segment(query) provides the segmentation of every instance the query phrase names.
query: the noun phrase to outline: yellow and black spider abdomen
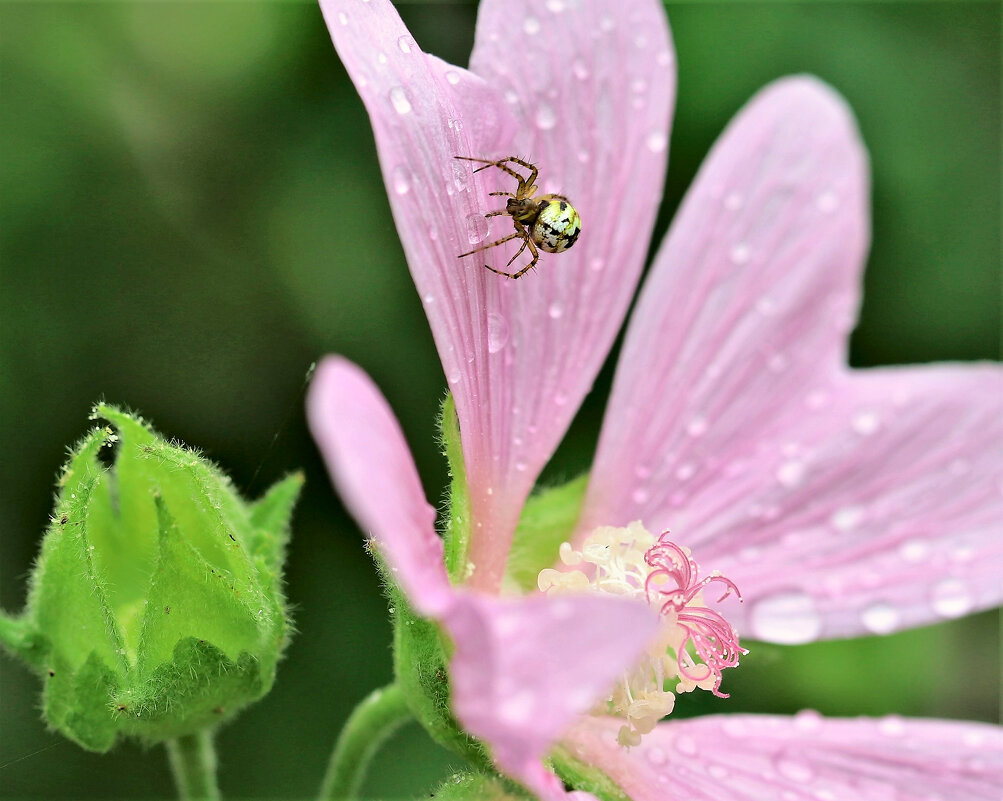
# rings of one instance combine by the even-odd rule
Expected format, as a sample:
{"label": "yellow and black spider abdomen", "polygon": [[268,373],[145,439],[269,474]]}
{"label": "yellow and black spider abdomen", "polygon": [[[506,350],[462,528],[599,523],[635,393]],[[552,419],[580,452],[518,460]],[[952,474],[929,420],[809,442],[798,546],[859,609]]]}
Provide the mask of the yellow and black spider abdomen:
{"label": "yellow and black spider abdomen", "polygon": [[580,233],[581,221],[578,213],[565,196],[549,194],[538,198],[539,211],[529,230],[531,238],[542,250],[552,253],[563,252],[574,245]]}

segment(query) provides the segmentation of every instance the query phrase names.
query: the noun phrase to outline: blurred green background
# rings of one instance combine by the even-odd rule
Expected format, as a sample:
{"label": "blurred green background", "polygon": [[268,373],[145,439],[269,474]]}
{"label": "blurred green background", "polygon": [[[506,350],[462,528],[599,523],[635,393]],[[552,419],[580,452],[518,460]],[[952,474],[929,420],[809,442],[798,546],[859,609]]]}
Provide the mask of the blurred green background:
{"label": "blurred green background", "polygon": [[[300,798],[315,793],[335,734],[357,700],[391,678],[390,633],[376,579],[357,532],[333,495],[303,424],[302,385],[309,363],[330,350],[348,355],[373,374],[402,420],[430,498],[439,499],[446,475],[431,434],[445,382],[390,217],[366,114],[333,50],[317,7],[309,2],[0,3],[0,421],[0,605],[19,610],[65,448],[86,431],[89,406],[100,397],[138,409],[166,434],[202,448],[253,495],[293,467],[305,467],[309,482],[297,516],[287,582],[299,629],[271,694],[220,733],[221,786],[231,798]],[[856,365],[1000,357],[1001,10],[998,2],[690,3],[669,5],[681,70],[667,193],[656,234],[657,243],[701,159],[730,116],[759,86],[785,73],[811,71],[834,85],[853,105],[873,159],[874,238],[861,323],[852,340]],[[727,680],[732,700],[686,698],[676,712],[820,710],[829,714],[899,714],[997,720],[999,705],[999,618],[994,612],[884,638],[787,648],[760,645]],[[126,745],[107,757],[91,755],[45,731],[38,714],[38,682],[16,663],[0,657],[0,796],[7,798],[169,798],[174,794],[163,753]],[[383,751],[367,789],[374,796],[394,798],[426,794],[455,761],[411,726]],[[473,38],[474,5],[412,2],[400,10],[423,49],[465,64]],[[586,469],[609,383],[608,365],[548,473],[564,476]]]}

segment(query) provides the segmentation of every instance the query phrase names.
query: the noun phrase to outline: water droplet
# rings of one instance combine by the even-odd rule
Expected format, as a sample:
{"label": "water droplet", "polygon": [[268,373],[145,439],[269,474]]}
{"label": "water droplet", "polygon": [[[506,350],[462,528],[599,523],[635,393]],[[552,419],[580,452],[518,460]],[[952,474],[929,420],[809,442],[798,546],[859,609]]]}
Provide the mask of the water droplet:
{"label": "water droplet", "polygon": [[876,602],[864,609],[861,616],[862,623],[868,630],[875,634],[887,634],[897,629],[900,621],[900,612],[888,603]]}
{"label": "water droplet", "polygon": [[688,480],[690,478],[695,474],[695,468],[691,463],[687,463],[680,466],[675,472],[676,478],[682,481]]}
{"label": "water droplet", "polygon": [[687,424],[686,428],[687,434],[691,437],[696,438],[701,436],[707,431],[708,425],[707,421],[702,415],[694,418]]}
{"label": "water droplet", "polygon": [[508,341],[509,335],[509,326],[505,318],[498,314],[493,312],[488,314],[487,320],[488,340],[488,349],[489,353],[496,353],[502,349]]}
{"label": "water droplet", "polygon": [[879,731],[886,736],[895,737],[899,737],[905,733],[905,727],[904,722],[901,717],[894,715],[889,715],[882,718],[878,724]]}
{"label": "water droplet", "polygon": [[644,488],[636,488],[632,494],[632,499],[636,504],[641,505],[647,502],[649,498],[649,492]]}
{"label": "water droplet", "polygon": [[560,303],[555,301],[556,302],[551,303],[548,309],[548,314],[550,318],[556,320],[562,317],[564,312],[563,307]]}
{"label": "water droplet", "polygon": [[829,190],[819,195],[816,200],[816,205],[818,209],[826,213],[830,213],[838,207],[839,203],[837,195]]}
{"label": "water droplet", "polygon": [[584,164],[589,162],[592,159],[588,151],[584,149],[578,151],[577,155],[579,162]]}
{"label": "water droplet", "polygon": [[339,12],[338,17],[339,23],[344,26],[348,24],[348,19],[347,15],[343,12]]}
{"label": "water droplet", "polygon": [[636,94],[643,94],[647,88],[647,84],[645,80],[641,78],[634,78],[630,84],[630,90]]}
{"label": "water droplet", "polygon": [[808,409],[815,411],[819,410],[827,405],[829,399],[827,394],[819,389],[808,394],[805,398],[805,404]]}
{"label": "water droplet", "polygon": [[912,563],[918,563],[924,561],[927,557],[929,553],[929,547],[926,542],[914,539],[903,542],[899,548],[899,553],[903,560]]}
{"label": "water droplet", "polygon": [[729,774],[727,769],[720,764],[714,763],[709,766],[707,770],[708,774],[713,778],[719,780],[727,778]]}
{"label": "water droplet", "polygon": [[381,64],[387,64],[388,60],[386,54],[380,51],[377,56],[378,62]]}
{"label": "water droplet", "polygon": [[864,514],[864,510],[858,506],[852,506],[839,509],[831,517],[830,522],[837,530],[846,532],[855,528],[862,521]]}
{"label": "water droplet", "polygon": [[435,299],[432,294],[425,294],[422,299],[425,304],[428,305],[434,303]]}
{"label": "water droplet", "polygon": [[473,245],[482,242],[486,237],[488,233],[488,222],[481,214],[472,214],[467,216],[466,221],[466,225],[469,243]]}
{"label": "water droplet", "polygon": [[854,431],[863,436],[869,436],[875,433],[880,427],[880,417],[875,411],[865,411],[859,413],[854,416],[851,424]]}
{"label": "water droplet", "polygon": [[672,493],[669,498],[670,504],[675,507],[680,507],[684,505],[688,498],[688,494],[680,490]]}
{"label": "water droplet", "polygon": [[396,86],[391,89],[389,94],[390,100],[395,110],[402,115],[409,113],[412,108],[411,104],[407,97],[404,87]]}
{"label": "water droplet", "polygon": [[535,117],[535,121],[538,128],[542,130],[550,130],[554,128],[556,124],[556,114],[552,106],[546,103],[541,103],[537,110]]}
{"label": "water droplet", "polygon": [[956,562],[969,562],[974,558],[976,553],[975,549],[971,544],[961,543],[952,548],[950,555],[951,559]]}
{"label": "water droplet", "polygon": [[547,0],[545,5],[548,10],[556,14],[563,12],[565,8],[564,0]]}
{"label": "water droplet", "polygon": [[781,465],[776,474],[777,481],[783,486],[789,488],[793,488],[799,486],[803,481],[805,474],[805,466],[802,462],[796,461],[790,461]]}
{"label": "water droplet", "polygon": [[729,256],[732,262],[737,265],[741,265],[747,263],[750,257],[750,248],[744,243],[738,243],[731,248]]}
{"label": "water droplet", "polygon": [[397,44],[400,51],[405,54],[410,54],[415,44],[413,40],[408,36],[402,36],[397,39]]}
{"label": "water droplet", "polygon": [[679,753],[689,757],[696,756],[699,750],[696,742],[691,736],[685,735],[678,735],[674,741],[674,746]]}
{"label": "water droplet", "polygon": [[535,35],[540,32],[541,26],[540,21],[534,17],[528,17],[524,20],[523,27],[524,32],[529,35]]}
{"label": "water droplet", "polygon": [[665,50],[661,50],[656,56],[656,63],[660,66],[665,67],[672,63],[672,57],[669,51]]}
{"label": "water droplet", "polygon": [[605,261],[600,257],[592,257],[589,262],[589,266],[592,271],[597,272],[601,271],[605,265]]}
{"label": "water droplet", "polygon": [[667,757],[665,753],[661,748],[654,746],[646,750],[646,755],[648,760],[652,765],[659,766],[664,765],[667,761]]}
{"label": "water droplet", "polygon": [[586,80],[590,74],[589,70],[585,62],[580,59],[575,59],[572,64],[572,71],[576,78],[580,80]]}
{"label": "water droplet", "polygon": [[562,406],[566,405],[568,401],[568,397],[566,393],[562,392],[557,392],[554,397],[554,403],[558,406]]}
{"label": "water droplet", "polygon": [[392,184],[395,192],[399,195],[407,194],[411,187],[411,173],[404,165],[398,165],[393,171]]}
{"label": "water droplet", "polygon": [[815,774],[814,770],[808,762],[799,758],[788,756],[781,756],[775,763],[776,768],[780,775],[794,782],[805,783],[810,781],[814,778]]}
{"label": "water droplet", "polygon": [[664,132],[660,131],[652,131],[647,136],[645,140],[646,145],[649,150],[654,153],[658,153],[662,152],[666,149],[668,142],[667,138]]}
{"label": "water droplet", "polygon": [[449,70],[445,73],[445,77],[448,83],[452,85],[456,85],[460,83],[461,78],[460,74],[454,70]]}
{"label": "water droplet", "polygon": [[528,467],[526,463],[522,461],[517,461],[514,465],[515,469],[520,472],[524,472]]}
{"label": "water droplet", "polygon": [[461,377],[461,373],[459,368],[453,368],[448,375],[447,379],[449,384],[456,384],[460,381]]}
{"label": "water droplet", "polygon": [[734,192],[732,192],[724,197],[724,205],[726,209],[734,211],[740,209],[744,202],[741,194]]}
{"label": "water droplet", "polygon": [[801,591],[789,591],[766,597],[754,603],[751,612],[751,624],[755,636],[761,639],[781,644],[802,644],[815,641],[822,632],[822,620],[816,608],[814,599]]}
{"label": "water droplet", "polygon": [[820,713],[815,710],[809,709],[803,709],[794,715],[794,719],[795,727],[802,731],[814,731],[819,729],[822,724],[822,717]]}
{"label": "water droplet", "polygon": [[959,579],[949,578],[939,582],[934,586],[931,600],[931,604],[935,612],[939,615],[946,618],[956,618],[967,614],[972,610],[973,602],[966,587]]}

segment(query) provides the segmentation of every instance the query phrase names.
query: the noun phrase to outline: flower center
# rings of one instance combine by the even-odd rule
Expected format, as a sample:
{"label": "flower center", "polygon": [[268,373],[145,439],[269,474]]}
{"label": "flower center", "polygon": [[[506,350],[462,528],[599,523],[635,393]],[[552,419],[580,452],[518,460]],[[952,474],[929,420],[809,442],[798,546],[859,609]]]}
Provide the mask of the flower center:
{"label": "flower center", "polygon": [[576,551],[568,542],[560,546],[560,557],[567,570],[545,569],[538,574],[538,586],[542,592],[553,595],[593,592],[640,598],[659,610],[662,624],[658,635],[633,670],[623,675],[611,695],[593,713],[618,715],[626,719],[617,736],[622,746],[636,746],[674,706],[676,693],[690,692],[699,687],[719,697],[729,697],[720,691],[723,669],[739,665],[739,656],[748,652],[739,645],[738,634],[720,613],[707,607],[702,596],[703,589],[716,582],[725,588],[719,602],[733,593],[742,601],[736,584],[717,572],[699,580],[699,568],[687,549],[670,542],[667,531],[657,538],[636,521],[624,528],[602,527],[595,530]]}

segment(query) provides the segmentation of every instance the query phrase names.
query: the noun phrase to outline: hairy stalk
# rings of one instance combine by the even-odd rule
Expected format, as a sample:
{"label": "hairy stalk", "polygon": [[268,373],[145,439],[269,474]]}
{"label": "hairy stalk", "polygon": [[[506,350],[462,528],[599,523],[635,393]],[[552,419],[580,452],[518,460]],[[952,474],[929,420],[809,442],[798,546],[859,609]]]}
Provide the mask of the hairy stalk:
{"label": "hairy stalk", "polygon": [[197,733],[169,740],[166,744],[170,764],[179,798],[183,801],[220,801],[221,797],[216,780],[216,757],[212,734],[208,729]]}

